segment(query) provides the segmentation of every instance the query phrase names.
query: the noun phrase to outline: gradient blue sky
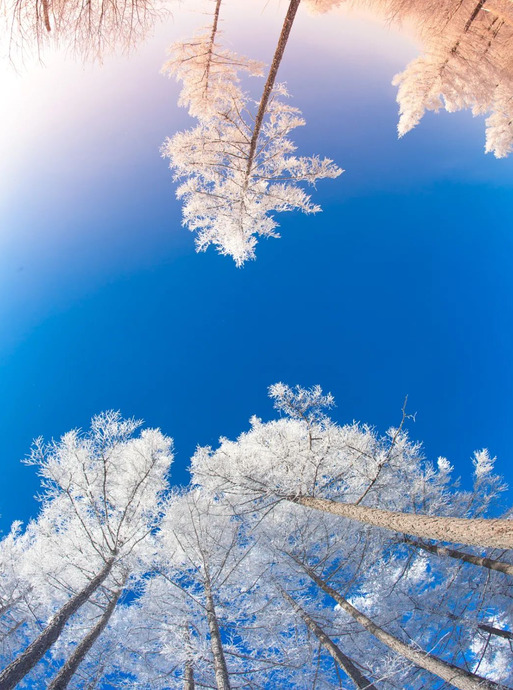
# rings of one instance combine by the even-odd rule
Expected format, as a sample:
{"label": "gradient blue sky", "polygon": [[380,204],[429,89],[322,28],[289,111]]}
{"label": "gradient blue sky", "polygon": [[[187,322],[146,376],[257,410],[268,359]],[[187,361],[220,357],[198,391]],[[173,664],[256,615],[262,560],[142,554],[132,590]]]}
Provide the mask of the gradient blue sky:
{"label": "gradient blue sky", "polygon": [[[307,386],[319,383],[336,396],[335,417],[342,422],[356,419],[376,425],[380,432],[399,421],[405,394],[417,420],[409,424],[412,437],[424,441],[427,457],[447,456],[467,484],[472,450],[486,446],[498,457],[498,468],[512,481],[513,301],[512,160],[498,160],[483,154],[484,122],[467,113],[428,115],[414,132],[396,141],[397,106],[391,80],[418,51],[408,39],[376,22],[341,15],[313,19],[301,8],[280,73],[308,124],[294,136],[301,154],[328,155],[347,171],[337,180],[322,182],[312,195],[325,211],[312,218],[289,213],[278,216],[283,238],[259,243],[256,260],[241,269],[214,251],[195,255],[192,235],[180,227],[180,211],[170,173],[158,150],[165,137],[192,124],[176,102],[179,87],[159,74],[167,45],[203,21],[177,4],[173,17],[131,58],[111,57],[101,66],[84,66],[60,55],[49,56],[44,66],[28,67],[16,76],[4,62],[2,88],[9,96],[2,108],[0,138],[0,379],[1,528],[35,514],[38,483],[34,469],[20,465],[35,436],[57,437],[72,427],[87,427],[91,416],[110,407],[141,418],[174,437],[176,446],[175,480],[186,482],[186,469],[196,444],[215,444],[220,434],[232,437],[246,429],[252,413],[267,419],[274,415],[265,390],[277,380]],[[286,6],[285,0],[226,0],[225,41],[236,50],[269,62]],[[250,85],[256,97],[263,84],[255,79]]]}

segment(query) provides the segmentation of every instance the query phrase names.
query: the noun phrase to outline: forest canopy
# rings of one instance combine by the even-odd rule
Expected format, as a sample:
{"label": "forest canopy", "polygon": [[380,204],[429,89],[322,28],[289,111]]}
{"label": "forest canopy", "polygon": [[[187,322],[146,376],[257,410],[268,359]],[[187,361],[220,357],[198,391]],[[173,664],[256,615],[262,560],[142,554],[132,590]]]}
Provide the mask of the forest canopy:
{"label": "forest canopy", "polygon": [[167,481],[172,442],[157,430],[138,431],[142,424],[110,411],[93,419],[90,432],[72,431],[53,443],[35,442],[29,461],[39,469],[43,489],[41,514],[24,528],[18,523],[0,543],[1,688],[30,687],[52,676],[49,688],[105,686],[148,688],[322,687],[413,688],[437,687],[443,681],[460,689],[505,688],[511,681],[513,530],[509,510],[504,513],[500,498],[505,485],[494,470],[494,459],[483,449],[472,457],[473,489],[460,490],[448,459],[426,462],[421,446],[408,438],[406,409],[399,425],[380,435],[372,427],[355,422],[341,426],[327,415],[334,399],[317,388],[308,389],[277,384],[269,389],[280,416],[268,422],[253,417],[250,429],[233,441],[221,438],[218,448],[199,448],[192,460],[190,487],[170,490]]}

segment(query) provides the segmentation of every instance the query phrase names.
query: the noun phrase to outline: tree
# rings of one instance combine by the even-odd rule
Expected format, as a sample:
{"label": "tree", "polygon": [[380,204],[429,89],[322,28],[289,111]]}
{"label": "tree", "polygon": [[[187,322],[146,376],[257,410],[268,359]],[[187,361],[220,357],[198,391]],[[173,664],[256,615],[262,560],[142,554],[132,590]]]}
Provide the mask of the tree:
{"label": "tree", "polygon": [[180,106],[187,107],[190,115],[203,121],[222,116],[224,112],[229,112],[240,95],[240,72],[260,77],[263,73],[263,64],[232,52],[223,47],[218,40],[220,35],[219,23],[222,0],[216,0],[210,27],[199,31],[193,38],[179,41],[173,44],[169,50],[171,57],[162,68],[162,73],[176,78],[182,85],[178,102]]}
{"label": "tree", "polygon": [[[473,517],[479,506],[477,491],[470,503],[464,493],[451,492],[448,488],[451,467],[445,459],[439,459],[437,472],[432,466],[423,464],[419,445],[410,443],[406,433],[391,428],[385,438],[379,438],[369,427],[353,424],[340,427],[323,415],[322,405],[332,403],[331,397],[324,398],[320,389],[291,391],[288,387],[278,384],[269,389],[277,407],[290,415],[289,419],[262,424],[256,419],[252,420],[252,429],[235,443],[223,439],[219,450],[200,449],[193,460],[193,470],[196,481],[214,490],[267,502],[285,500],[378,527],[424,538],[508,549],[513,547],[513,524],[510,520]],[[490,474],[493,463],[486,452],[475,454],[476,475],[479,481]],[[410,488],[406,495],[397,489],[406,485]],[[501,487],[492,479],[495,496]],[[486,505],[491,498],[485,495]]]}
{"label": "tree", "polygon": [[45,446],[41,439],[35,443],[29,462],[38,466],[45,490],[42,513],[36,525],[36,536],[46,548],[50,568],[57,582],[65,582],[65,600],[62,604],[62,594],[54,600],[54,614],[39,635],[0,673],[0,686],[8,690],[21,681],[59,638],[68,620],[83,607],[102,586],[146,568],[141,559],[146,541],[158,526],[163,496],[167,486],[167,473],[172,460],[171,441],[155,430],[144,430],[138,438],[132,438],[141,423],[134,420],[123,420],[118,413],[110,412],[93,418],[90,433],[82,434],[76,430],[68,433],[59,441]]}
{"label": "tree", "polygon": [[486,122],[486,152],[492,152],[499,158],[506,156],[513,148],[513,130],[511,126],[513,86],[509,67],[513,58],[510,47],[513,34],[509,7],[505,6],[498,16],[495,9],[481,1],[463,2],[441,32],[438,25],[431,24],[431,31],[423,30],[424,54],[409,64],[405,71],[395,76],[393,84],[398,85],[398,101],[400,106],[399,135],[402,136],[416,126],[426,110],[437,110],[444,108],[450,112],[462,109],[471,109],[474,115],[491,113]]}
{"label": "tree", "polygon": [[334,599],[344,612],[351,616],[381,642],[417,665],[427,670],[461,690],[500,690],[502,686],[494,682],[481,677],[443,661],[431,654],[404,643],[384,630],[352,605],[342,596],[315,574],[312,570],[308,569],[307,572],[314,581],[323,591]]}
{"label": "tree", "polygon": [[315,621],[308,614],[282,587],[281,589],[282,594],[285,599],[301,617],[307,626],[316,636],[345,673],[350,677],[354,684],[354,686],[360,690],[377,690],[372,682],[362,674],[352,660],[344,654]]}
{"label": "tree", "polygon": [[[341,525],[334,516],[318,512],[308,513],[283,501],[261,521],[259,531],[263,534],[274,577],[282,586],[299,593],[308,608],[317,612],[310,615],[311,630],[321,617],[325,621],[321,629],[333,643],[335,637],[342,641],[345,656],[366,665],[365,676],[383,680],[393,673],[401,682],[399,688],[431,688],[432,672],[442,678],[454,678],[456,687],[477,687],[480,682],[486,688],[486,679],[470,677],[478,675],[481,651],[476,643],[487,627],[484,622],[494,609],[502,610],[504,627],[509,628],[511,603],[504,574],[489,575],[482,569],[448,559],[428,559],[425,554],[394,545],[384,535],[350,522],[341,539]],[[363,638],[357,627],[364,619],[334,616],[323,595],[332,591],[344,593],[343,598],[353,606],[348,613],[361,612],[372,625],[362,629],[372,632],[376,626],[385,633],[382,639]],[[495,667],[488,666],[488,674],[502,681],[509,675],[500,640],[489,641],[491,657],[495,654]],[[395,669],[384,663],[383,643],[388,645]],[[330,586],[315,593],[311,586],[319,580]],[[427,658],[423,650],[432,650]],[[419,667],[428,673],[419,674]],[[501,596],[500,586],[506,596]]]}
{"label": "tree", "polygon": [[34,53],[40,59],[48,46],[60,46],[73,51],[85,59],[101,60],[104,54],[116,47],[126,51],[132,50],[140,41],[144,39],[157,20],[167,12],[164,4],[150,0],[91,0],[87,3],[73,2],[60,2],[56,0],[15,0],[11,4],[4,0],[0,4],[0,12],[4,26],[3,37],[10,57],[15,63]]}
{"label": "tree", "polygon": [[[402,0],[353,0],[349,5],[357,11],[363,7],[384,20],[397,26],[407,25],[409,31],[414,31],[421,45],[422,54],[410,63],[404,71],[394,77],[393,84],[399,87],[397,97],[400,109],[398,132],[401,138],[419,123],[426,111],[437,111],[444,109],[450,113],[467,108],[475,115],[487,115],[485,152],[493,152],[498,159],[507,156],[513,148],[513,85],[511,68],[513,57],[511,50],[513,31],[513,14],[509,0],[465,0],[455,3]],[[346,3],[339,0],[305,0],[305,4],[315,13],[327,12]]]}
{"label": "tree", "polygon": [[104,611],[94,626],[78,644],[76,648],[71,655],[66,661],[55,677],[48,686],[48,690],[64,690],[68,687],[69,683],[93,645],[102,633],[110,620],[122,593],[122,589],[118,589],[112,593]]}
{"label": "tree", "polygon": [[338,177],[342,171],[328,159],[297,157],[291,154],[296,150],[288,136],[293,129],[304,124],[299,111],[283,102],[288,93],[283,85],[276,85],[276,78],[299,1],[291,0],[260,102],[255,105],[240,87],[237,71],[241,69],[252,74],[261,73],[260,65],[222,49],[215,43],[219,6],[218,2],[211,32],[195,40],[175,45],[173,58],[163,69],[175,75],[185,83],[179,100],[200,120],[195,128],[177,134],[163,143],[162,154],[169,159],[175,180],[184,180],[177,189],[177,197],[183,200],[183,225],[198,233],[196,243],[198,251],[203,251],[212,243],[221,254],[232,256],[238,266],[255,257],[256,236],[276,237],[277,224],[270,213],[297,209],[305,213],[317,213],[320,209],[298,185],[304,182],[314,185],[318,179]]}

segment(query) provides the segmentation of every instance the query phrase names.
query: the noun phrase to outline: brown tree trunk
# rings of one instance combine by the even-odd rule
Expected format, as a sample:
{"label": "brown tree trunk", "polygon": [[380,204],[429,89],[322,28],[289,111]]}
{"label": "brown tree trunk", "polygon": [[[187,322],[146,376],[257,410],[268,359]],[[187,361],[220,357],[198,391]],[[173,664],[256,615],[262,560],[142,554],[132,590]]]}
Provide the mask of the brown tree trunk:
{"label": "brown tree trunk", "polygon": [[301,0],[290,0],[289,7],[283,24],[282,29],[267,78],[259,105],[251,138],[246,171],[246,186],[248,182],[256,151],[257,143],[260,133],[270,97],[275,83],[278,70],[285,51],[286,46],[299,4]]}
{"label": "brown tree trunk", "polygon": [[216,4],[214,12],[214,17],[209,42],[208,55],[206,63],[205,76],[205,82],[204,97],[208,97],[207,96],[210,74],[213,52],[214,45],[218,26],[220,10],[222,0],[216,0]]}
{"label": "brown tree trunk", "polygon": [[83,639],[77,646],[73,653],[60,670],[54,679],[48,686],[47,690],[65,690],[82,661],[102,632],[108,623],[114,611],[122,591],[118,590],[113,596],[109,602],[102,616],[96,625]]}
{"label": "brown tree trunk", "polygon": [[313,571],[308,568],[303,567],[311,578],[323,591],[334,599],[344,611],[350,615],[381,642],[395,652],[411,661],[419,667],[448,682],[460,690],[505,690],[504,686],[459,668],[432,655],[404,643],[377,625],[372,620],[352,606],[346,599],[324,581]]}
{"label": "brown tree trunk", "polygon": [[194,673],[193,665],[191,661],[187,661],[185,665],[184,678],[184,690],[195,690]]}
{"label": "brown tree trunk", "polygon": [[508,563],[485,557],[481,557],[445,547],[426,543],[418,541],[405,537],[404,542],[410,545],[438,555],[443,557],[446,556],[466,562],[492,570],[495,570],[513,576],[513,565]]}
{"label": "brown tree trunk", "polygon": [[485,547],[508,549],[513,548],[513,521],[498,519],[471,519],[437,516],[432,516],[410,513],[402,513],[364,506],[344,503],[322,498],[317,498],[310,496],[285,496],[286,500],[308,507],[313,508],[382,528],[426,539],[432,539]]}
{"label": "brown tree trunk", "polygon": [[47,626],[35,640],[12,662],[0,674],[0,690],[12,690],[32,669],[37,664],[59,637],[65,625],[71,616],[85,603],[108,576],[114,563],[114,558],[110,558],[99,573],[79,592],[69,600],[51,620]]}
{"label": "brown tree trunk", "polygon": [[214,660],[214,671],[218,690],[230,690],[229,677],[216,613],[208,568],[205,568],[205,578],[204,587],[206,599],[206,612],[210,635],[211,648]]}
{"label": "brown tree trunk", "polygon": [[43,12],[44,24],[47,31],[47,32],[51,32],[51,28],[49,16],[49,9],[48,0],[42,0]]}
{"label": "brown tree trunk", "polygon": [[309,615],[285,590],[280,587],[281,593],[286,600],[293,608],[295,612],[301,616],[307,626],[316,636],[324,647],[340,667],[353,682],[355,686],[359,690],[377,690],[374,684],[370,681],[361,673],[352,660],[343,653],[340,649],[313,619]]}

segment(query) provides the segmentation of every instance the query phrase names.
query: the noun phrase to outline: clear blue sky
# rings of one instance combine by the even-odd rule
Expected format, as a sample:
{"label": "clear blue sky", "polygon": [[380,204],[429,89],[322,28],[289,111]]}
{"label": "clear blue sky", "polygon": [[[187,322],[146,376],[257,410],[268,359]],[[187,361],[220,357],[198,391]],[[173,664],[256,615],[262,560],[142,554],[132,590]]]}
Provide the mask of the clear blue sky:
{"label": "clear blue sky", "polygon": [[[513,381],[512,159],[499,161],[483,154],[484,122],[467,114],[431,115],[400,142],[396,137],[397,107],[391,79],[416,52],[414,45],[378,25],[340,16],[316,21],[302,11],[280,73],[308,123],[295,137],[300,153],[328,155],[347,171],[338,180],[322,182],[312,195],[325,211],[314,218],[285,213],[278,217],[283,238],[259,243],[256,260],[241,269],[214,251],[195,255],[192,235],[180,227],[180,209],[166,162],[158,156],[164,137],[190,125],[186,113],[176,108],[177,85],[158,75],[167,43],[189,32],[197,18],[181,17],[182,8],[134,57],[107,59],[103,67],[85,67],[55,57],[46,66],[15,78],[18,91],[6,106],[6,121],[15,129],[3,132],[5,184],[0,200],[0,477],[0,527],[37,512],[35,470],[19,465],[35,436],[57,437],[72,427],[87,427],[91,416],[109,407],[142,418],[176,439],[175,480],[185,482],[187,463],[197,444],[215,444],[220,434],[232,437],[246,429],[250,415],[273,416],[265,389],[277,380],[307,386],[319,383],[336,396],[335,417],[341,421],[362,420],[383,430],[399,421],[405,394],[417,418],[410,426],[412,437],[424,441],[428,458],[446,454],[466,483],[472,450],[486,446],[499,458],[498,467],[513,483],[511,426]],[[286,3],[252,1],[245,26],[240,12],[225,28],[228,43],[268,62]]]}

